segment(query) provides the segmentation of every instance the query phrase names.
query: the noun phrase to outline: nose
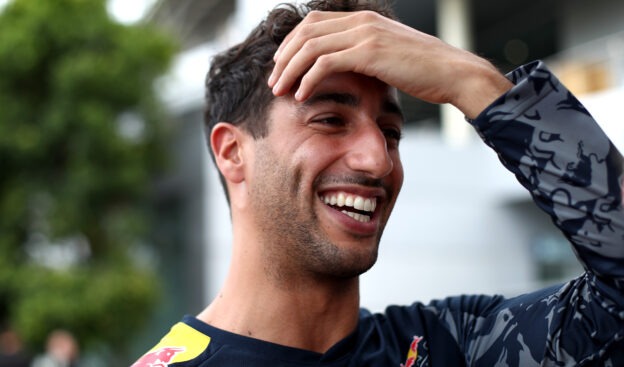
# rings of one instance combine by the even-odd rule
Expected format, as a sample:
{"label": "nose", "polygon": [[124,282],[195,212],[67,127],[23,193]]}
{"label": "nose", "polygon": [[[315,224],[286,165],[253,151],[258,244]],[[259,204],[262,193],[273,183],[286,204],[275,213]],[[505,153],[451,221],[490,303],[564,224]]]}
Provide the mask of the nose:
{"label": "nose", "polygon": [[386,138],[376,122],[364,127],[358,129],[350,138],[351,145],[347,157],[347,164],[350,169],[367,174],[374,178],[382,178],[390,174],[394,167],[394,163],[389,153]]}

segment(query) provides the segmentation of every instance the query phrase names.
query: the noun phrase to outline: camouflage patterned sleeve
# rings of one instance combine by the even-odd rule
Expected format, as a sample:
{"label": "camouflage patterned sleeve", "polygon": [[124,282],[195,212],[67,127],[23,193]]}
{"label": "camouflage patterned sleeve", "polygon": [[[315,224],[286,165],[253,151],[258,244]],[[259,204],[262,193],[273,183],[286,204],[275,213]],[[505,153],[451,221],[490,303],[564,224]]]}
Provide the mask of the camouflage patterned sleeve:
{"label": "camouflage patterned sleeve", "polygon": [[586,270],[584,275],[565,284],[514,298],[457,297],[430,303],[429,309],[456,339],[466,358],[467,366],[624,366],[624,211],[622,202],[623,158],[587,111],[541,62],[533,62],[507,75],[516,85],[471,122],[487,145],[494,149],[503,164],[531,194],[536,204],[551,217],[554,223],[570,241],[573,249]]}
{"label": "camouflage patterned sleeve", "polygon": [[577,255],[587,270],[598,276],[602,281],[620,291],[624,291],[624,212],[622,201],[624,162],[621,155],[584,107],[548,70],[541,62],[534,62],[518,69],[507,76],[517,85],[472,122],[484,141],[497,152],[505,167],[514,173],[520,182],[531,194],[536,204],[552,218],[554,223],[572,243]]}

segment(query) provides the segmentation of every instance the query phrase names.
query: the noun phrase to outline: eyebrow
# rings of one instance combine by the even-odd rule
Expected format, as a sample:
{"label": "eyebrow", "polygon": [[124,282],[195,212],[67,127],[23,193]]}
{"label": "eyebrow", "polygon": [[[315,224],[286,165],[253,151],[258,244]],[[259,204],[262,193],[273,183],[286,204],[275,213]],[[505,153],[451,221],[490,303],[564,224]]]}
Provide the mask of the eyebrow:
{"label": "eyebrow", "polygon": [[316,94],[311,96],[306,100],[302,103],[302,107],[307,108],[311,106],[328,102],[344,105],[351,107],[357,107],[360,103],[360,99],[354,95],[349,93],[340,93],[335,92],[331,93],[324,93]]}
{"label": "eyebrow", "polygon": [[403,122],[405,121],[405,117],[401,108],[399,104],[396,102],[392,100],[388,99],[385,99],[382,106],[382,111],[388,114],[393,114],[398,115]]}
{"label": "eyebrow", "polygon": [[[313,95],[304,101],[298,108],[299,112],[318,104],[327,103],[334,103],[351,107],[358,107],[360,103],[360,99],[353,94],[349,93],[329,92],[331,93],[321,93]],[[385,99],[382,104],[382,111],[385,113],[398,115],[404,122],[404,115],[399,105],[394,101],[389,99]]]}

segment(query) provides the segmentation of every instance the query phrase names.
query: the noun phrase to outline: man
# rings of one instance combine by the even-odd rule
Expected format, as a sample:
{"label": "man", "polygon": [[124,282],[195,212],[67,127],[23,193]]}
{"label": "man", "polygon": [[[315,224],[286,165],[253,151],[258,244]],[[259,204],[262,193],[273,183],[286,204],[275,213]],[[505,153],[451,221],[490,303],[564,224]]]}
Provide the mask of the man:
{"label": "man", "polygon": [[[211,148],[229,198],[233,228],[232,261],[226,282],[215,300],[196,317],[185,316],[160,343],[133,366],[523,366],[624,365],[624,213],[622,209],[622,158],[586,111],[541,63],[526,65],[505,78],[488,62],[394,21],[385,7],[337,0],[309,2],[307,7],[283,6],[274,10],[243,43],[214,58],[207,82],[207,123]],[[383,314],[371,314],[359,306],[358,275],[370,268],[376,260],[378,243],[402,184],[403,174],[398,149],[402,120],[396,88],[429,102],[450,103],[462,111],[482,136],[570,240],[588,272],[569,283],[511,299],[483,296],[464,296],[404,307],[392,306]]]}
{"label": "man", "polygon": [[59,329],[53,331],[48,335],[45,353],[35,358],[31,367],[77,367],[80,353],[79,346],[73,334],[65,330]]}
{"label": "man", "polygon": [[0,366],[5,367],[29,367],[31,363],[31,357],[24,347],[21,339],[17,332],[9,326],[0,326]]}

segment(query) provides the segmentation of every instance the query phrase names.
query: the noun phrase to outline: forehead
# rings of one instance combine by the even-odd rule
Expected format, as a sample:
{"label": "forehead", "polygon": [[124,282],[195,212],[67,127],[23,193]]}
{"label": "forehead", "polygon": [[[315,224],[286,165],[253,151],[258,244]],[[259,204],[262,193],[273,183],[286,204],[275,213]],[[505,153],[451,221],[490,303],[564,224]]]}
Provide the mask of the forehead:
{"label": "forehead", "polygon": [[331,102],[353,107],[359,107],[365,103],[370,106],[377,106],[382,112],[395,114],[402,119],[403,117],[399,104],[398,93],[396,88],[390,86],[377,79],[360,74],[350,72],[348,73],[335,73],[330,75],[321,81],[316,87],[309,98],[305,101],[299,102],[294,99],[293,94],[296,88],[290,93],[282,97],[277,98],[273,103],[277,105],[287,105],[294,108],[299,112],[303,112],[312,106],[326,102]]}
{"label": "forehead", "polygon": [[313,94],[320,92],[322,93],[327,91],[340,90],[364,93],[381,98],[390,98],[396,101],[398,95],[396,89],[375,78],[351,72],[345,73],[337,73],[331,74],[320,82],[316,88]]}

